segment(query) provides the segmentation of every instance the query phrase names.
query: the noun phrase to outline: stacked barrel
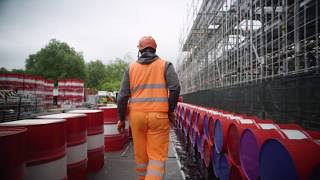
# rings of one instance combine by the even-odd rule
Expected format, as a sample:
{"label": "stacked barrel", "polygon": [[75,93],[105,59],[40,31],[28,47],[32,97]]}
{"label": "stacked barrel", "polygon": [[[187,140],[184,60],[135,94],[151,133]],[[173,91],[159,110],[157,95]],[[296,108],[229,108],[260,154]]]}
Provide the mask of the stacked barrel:
{"label": "stacked barrel", "polygon": [[88,156],[87,171],[90,172],[94,172],[99,170],[103,167],[104,163],[104,131],[103,118],[103,114],[101,110],[74,110],[67,113],[78,114],[86,114],[87,116],[87,158]]}
{"label": "stacked barrel", "polygon": [[[54,87],[53,80],[47,80],[40,76],[34,76],[25,74],[11,73],[0,73],[0,89],[7,90],[14,90],[20,93],[22,93],[26,95],[31,95],[35,97],[39,100],[38,106],[41,108],[46,108],[50,107],[51,104],[52,106],[53,96],[53,89]],[[42,105],[45,107],[41,107]]]}
{"label": "stacked barrel", "polygon": [[30,94],[34,95],[36,90],[36,77],[31,75],[24,75],[24,80],[23,78],[24,86],[23,90],[24,94],[28,94],[26,95]]}
{"label": "stacked barrel", "polygon": [[47,109],[49,109],[53,103],[53,97],[54,81],[52,80],[45,80],[44,83],[44,87],[43,92],[44,96],[44,100],[43,100],[45,105]]}
{"label": "stacked barrel", "polygon": [[103,168],[104,164],[104,138],[103,115],[101,110],[75,110],[68,113],[64,113],[39,116],[35,119],[28,119],[9,122],[4,123],[0,123],[0,168],[0,179],[6,179],[10,180],[17,179],[35,180],[50,179],[73,179],[77,180],[86,179],[87,172],[96,172]]}
{"label": "stacked barrel", "polygon": [[123,149],[126,143],[127,144],[128,143],[129,133],[129,124],[127,120],[126,121],[125,132],[123,133],[119,133],[117,129],[117,123],[119,119],[118,113],[117,110],[117,106],[107,106],[105,107],[99,107],[99,109],[103,111],[104,117],[104,133],[105,151],[107,152],[114,151],[118,151]]}
{"label": "stacked barrel", "polygon": [[[66,119],[66,140],[67,146],[66,150],[67,160],[67,169],[68,179],[86,179],[87,157],[87,115],[83,114],[75,114],[62,113],[58,114],[54,114],[50,115],[40,116],[37,118],[44,119]],[[41,119],[37,121],[42,121]]]}
{"label": "stacked barrel", "polygon": [[34,180],[51,179],[67,179],[66,152],[67,154],[66,143],[66,135],[65,131],[66,127],[66,121],[62,119],[44,119],[40,120],[30,119],[24,120],[14,121],[0,124],[1,160],[0,162],[1,166],[1,174],[0,178],[9,180],[18,179]]}
{"label": "stacked barrel", "polygon": [[12,73],[0,73],[0,89],[11,90],[23,90],[23,79],[24,79],[22,74]]}
{"label": "stacked barrel", "polygon": [[320,146],[319,142],[320,136],[320,132],[316,131],[307,131],[297,124],[277,124],[270,120],[263,120],[256,118],[215,109],[210,109],[196,106],[184,103],[179,103],[176,109],[176,126],[189,140],[192,145],[199,153],[202,160],[206,167],[213,168],[214,175],[220,179],[303,179],[320,179]]}
{"label": "stacked barrel", "polygon": [[77,107],[81,106],[84,101],[84,83],[82,80],[72,79],[66,79],[62,80],[59,80],[58,83],[58,105],[61,105],[67,102],[70,103],[76,107]]}

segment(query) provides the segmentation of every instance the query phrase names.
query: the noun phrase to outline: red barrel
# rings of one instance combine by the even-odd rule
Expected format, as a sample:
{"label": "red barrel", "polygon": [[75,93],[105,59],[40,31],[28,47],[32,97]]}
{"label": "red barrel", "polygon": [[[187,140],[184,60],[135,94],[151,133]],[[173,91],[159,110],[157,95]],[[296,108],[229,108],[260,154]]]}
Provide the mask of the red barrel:
{"label": "red barrel", "polygon": [[0,153],[0,179],[13,180],[19,179],[23,179],[23,177],[25,174],[26,152],[26,133],[27,129],[22,127],[0,127],[0,146],[1,144]]}
{"label": "red barrel", "polygon": [[110,106],[100,107],[98,108],[103,111],[104,122],[107,123],[117,123],[119,119],[117,108],[117,107],[115,104],[114,106]]}
{"label": "red barrel", "polygon": [[212,146],[209,142],[208,140],[204,140],[203,149],[204,163],[206,167],[209,167],[211,162],[212,156],[211,158],[212,152]]}
{"label": "red barrel", "polygon": [[[65,132],[66,126],[66,121],[61,119],[30,119],[26,120],[22,120],[9,122],[0,124],[0,126],[21,127],[25,127],[29,130],[26,131],[26,155],[27,159],[26,170],[26,175],[23,179],[30,180],[57,179],[67,179],[67,169],[66,146],[66,136]],[[19,156],[18,153],[14,155]]]}
{"label": "red barrel", "polygon": [[242,166],[236,165],[232,163],[231,166],[229,173],[229,180],[245,180],[247,179],[243,172],[242,168],[240,167]]}
{"label": "red barrel", "polygon": [[39,116],[38,118],[44,119],[49,119],[56,118],[65,119],[67,123],[66,131],[67,143],[67,167],[68,179],[86,179],[87,157],[87,116],[84,114],[75,114],[61,113],[59,114],[55,114],[43,116]]}
{"label": "red barrel", "polygon": [[261,179],[289,179],[293,180],[304,179],[320,179],[320,145],[316,143],[310,139],[304,134],[300,131],[296,132],[291,131],[290,133],[286,131],[286,134],[289,139],[269,139],[262,145],[260,153],[260,158],[259,165]]}
{"label": "red barrel", "polygon": [[306,131],[314,140],[319,141],[320,139],[320,131],[316,131],[308,130]]}
{"label": "red barrel", "polygon": [[187,121],[188,126],[190,126],[192,118],[193,112],[193,110],[189,105],[186,109],[185,117],[186,123]]}
{"label": "red barrel", "polygon": [[216,112],[214,111],[209,111],[208,114],[208,119],[207,123],[205,120],[205,131],[207,131],[207,135],[206,137],[208,141],[211,146],[214,145],[214,125],[215,121],[217,118]]}
{"label": "red barrel", "polygon": [[89,172],[95,172],[99,170],[103,167],[104,163],[104,129],[103,124],[104,126],[103,117],[103,112],[100,110],[74,110],[69,112],[69,113],[78,114],[86,114],[87,116],[87,157],[88,155],[87,170]]}
{"label": "red barrel", "polygon": [[217,120],[215,121],[214,126],[214,138],[215,150],[219,153],[223,152],[227,152],[227,142],[229,126],[231,125],[233,121],[232,116],[234,115],[224,113],[220,113]]}
{"label": "red barrel", "polygon": [[259,155],[260,149],[262,145],[267,139],[271,138],[275,138],[284,139],[285,137],[280,131],[276,124],[260,123],[258,123],[259,129],[247,129],[243,131],[240,138],[240,142],[239,153],[241,165],[245,175],[248,179],[256,179],[260,176],[259,169]]}
{"label": "red barrel", "polygon": [[240,137],[242,133],[245,129],[257,129],[258,127],[255,122],[255,121],[247,119],[244,119],[240,118],[231,124],[228,131],[228,136],[227,147],[229,155],[231,159],[236,165],[240,165],[240,158],[239,154],[240,142]]}
{"label": "red barrel", "polygon": [[120,134],[117,129],[117,123],[106,123],[105,121],[104,126],[104,133],[105,151],[107,152],[114,151],[118,151],[123,149],[125,144],[125,139],[126,133]]}

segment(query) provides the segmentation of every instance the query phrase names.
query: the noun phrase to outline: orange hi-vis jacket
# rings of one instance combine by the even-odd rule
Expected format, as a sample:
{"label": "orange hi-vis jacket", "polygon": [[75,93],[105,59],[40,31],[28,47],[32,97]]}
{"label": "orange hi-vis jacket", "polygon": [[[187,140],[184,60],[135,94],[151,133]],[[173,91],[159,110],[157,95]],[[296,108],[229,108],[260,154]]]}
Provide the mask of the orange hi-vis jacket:
{"label": "orange hi-vis jacket", "polygon": [[129,69],[129,78],[130,82],[131,98],[129,101],[129,107],[130,111],[153,112],[168,112],[169,107],[168,100],[168,90],[166,86],[165,73],[165,67],[166,61],[159,58],[150,64],[140,64],[136,62],[130,64]]}

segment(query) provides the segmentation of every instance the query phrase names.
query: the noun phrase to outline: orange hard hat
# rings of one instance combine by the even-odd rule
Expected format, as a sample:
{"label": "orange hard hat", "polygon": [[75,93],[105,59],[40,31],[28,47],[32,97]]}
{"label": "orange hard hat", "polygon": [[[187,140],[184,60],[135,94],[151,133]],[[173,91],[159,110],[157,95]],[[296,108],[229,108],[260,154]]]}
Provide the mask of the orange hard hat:
{"label": "orange hard hat", "polygon": [[137,46],[139,50],[142,50],[148,47],[150,47],[154,49],[158,48],[157,47],[157,45],[153,37],[151,36],[143,36],[139,41],[139,42]]}

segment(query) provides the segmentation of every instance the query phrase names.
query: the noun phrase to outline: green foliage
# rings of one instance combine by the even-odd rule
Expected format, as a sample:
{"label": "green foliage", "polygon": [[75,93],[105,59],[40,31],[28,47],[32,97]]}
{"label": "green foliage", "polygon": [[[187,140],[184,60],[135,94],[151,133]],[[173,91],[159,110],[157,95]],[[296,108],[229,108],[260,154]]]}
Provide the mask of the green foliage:
{"label": "green foliage", "polygon": [[82,53],[76,51],[66,43],[53,39],[52,38],[47,46],[43,48],[35,54],[29,55],[29,57],[26,61],[25,68],[26,66],[26,73],[34,75],[40,75],[45,78],[54,80],[66,78],[75,78],[84,80],[86,75],[85,68],[85,64]]}
{"label": "green foliage", "polygon": [[101,86],[101,90],[110,91],[117,91],[119,90],[121,81],[105,81],[107,82],[103,82],[103,84]]}
{"label": "green foliage", "polygon": [[[30,55],[25,64],[26,70],[18,69],[13,71],[22,73],[24,72],[28,74],[35,75],[39,75],[45,78],[55,80],[67,78],[73,78],[85,80],[86,87],[94,88],[98,90],[116,91],[119,90],[123,74],[128,65],[127,61],[132,58],[128,55],[125,56],[126,61],[119,58],[117,58],[109,64],[105,65],[99,60],[92,61],[86,64],[81,53],[75,51],[75,49],[71,47],[66,43],[53,39],[46,45],[46,46],[36,53]],[[4,68],[1,68],[0,71],[8,71]]]}
{"label": "green foliage", "polygon": [[123,60],[119,58],[117,58],[117,59],[111,62],[110,64],[106,65],[106,74],[104,80],[103,80],[101,85],[100,90],[113,91],[117,91],[120,89],[120,85],[122,78],[124,72],[128,66],[128,63]]}
{"label": "green foliage", "polygon": [[5,67],[1,67],[0,69],[0,73],[5,73],[9,72]]}
{"label": "green foliage", "polygon": [[87,72],[86,86],[92,88],[100,89],[101,84],[104,79],[106,75],[106,68],[104,64],[99,60],[95,60],[97,61],[92,61],[86,64],[86,74]]}
{"label": "green foliage", "polygon": [[25,74],[25,70],[23,69],[12,69],[11,72],[16,73]]}

